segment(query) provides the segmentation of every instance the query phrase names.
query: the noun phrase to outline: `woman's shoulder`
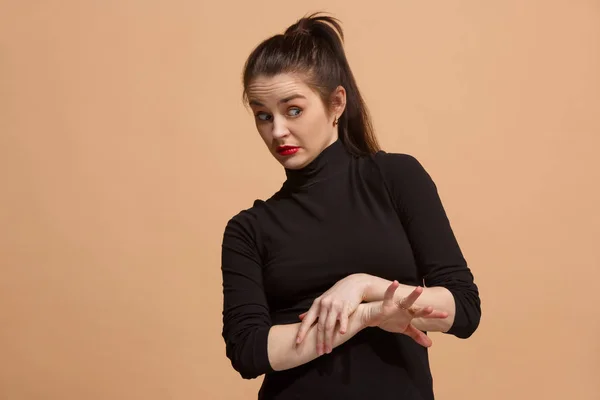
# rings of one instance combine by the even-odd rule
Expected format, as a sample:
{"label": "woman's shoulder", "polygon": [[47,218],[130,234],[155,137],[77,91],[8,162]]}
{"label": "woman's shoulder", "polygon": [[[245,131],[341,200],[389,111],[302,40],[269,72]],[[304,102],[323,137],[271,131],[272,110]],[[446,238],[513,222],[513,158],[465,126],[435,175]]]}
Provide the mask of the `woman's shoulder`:
{"label": "woman's shoulder", "polygon": [[372,160],[376,163],[383,167],[408,168],[413,167],[416,165],[420,165],[420,161],[414,155],[407,153],[394,152],[390,152],[383,150],[379,150],[371,156]]}
{"label": "woman's shoulder", "polygon": [[227,227],[233,224],[239,224],[247,226],[255,224],[258,220],[266,203],[269,200],[255,199],[249,207],[242,208],[232,214],[227,223]]}
{"label": "woman's shoulder", "polygon": [[258,222],[261,204],[265,202],[261,200],[255,200],[252,206],[241,209],[230,216],[225,225],[223,233],[223,246],[229,248],[245,249],[250,248],[254,248],[257,246],[260,236],[259,226]]}
{"label": "woman's shoulder", "polygon": [[230,217],[225,226],[224,232],[223,243],[225,246],[242,248],[246,250],[251,249],[262,257],[264,256],[265,246],[265,230],[273,208],[282,195],[279,191],[270,197],[265,199],[257,199],[253,200],[252,205],[246,208],[242,208]]}
{"label": "woman's shoulder", "polygon": [[257,199],[253,200],[252,205],[241,209],[233,214],[226,223],[226,231],[236,230],[237,231],[243,231],[247,234],[254,237],[257,235],[260,230],[261,221],[267,216],[267,210],[270,207],[281,198],[282,195],[281,190],[266,199]]}
{"label": "woman's shoulder", "polygon": [[428,175],[421,161],[414,155],[408,153],[390,152],[384,150],[380,150],[368,157],[384,177],[395,180],[400,179],[422,178],[426,175]]}

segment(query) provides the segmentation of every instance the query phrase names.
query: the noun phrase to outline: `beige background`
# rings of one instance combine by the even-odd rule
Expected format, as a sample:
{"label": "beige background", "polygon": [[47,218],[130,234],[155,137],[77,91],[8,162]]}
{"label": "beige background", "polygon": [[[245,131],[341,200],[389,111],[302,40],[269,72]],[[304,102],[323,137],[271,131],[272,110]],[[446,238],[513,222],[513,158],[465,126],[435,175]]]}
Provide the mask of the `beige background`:
{"label": "beige background", "polygon": [[192,399],[254,399],[261,380],[243,381],[233,370],[225,356],[221,332],[220,242],[226,220],[257,198],[269,197],[285,177],[256,134],[251,115],[241,104],[240,70],[247,55],[260,40],[284,29],[305,13],[325,9],[341,19],[347,32],[347,55],[370,107],[381,143],[387,151],[412,153],[423,162],[436,181],[455,230],[482,292],[483,318],[479,331],[467,342],[435,333],[431,357],[438,399],[563,399],[596,400],[600,398],[600,326],[598,319],[600,164],[600,3],[596,1],[384,1],[220,2],[172,0],[34,1],[0,0],[0,400]]}

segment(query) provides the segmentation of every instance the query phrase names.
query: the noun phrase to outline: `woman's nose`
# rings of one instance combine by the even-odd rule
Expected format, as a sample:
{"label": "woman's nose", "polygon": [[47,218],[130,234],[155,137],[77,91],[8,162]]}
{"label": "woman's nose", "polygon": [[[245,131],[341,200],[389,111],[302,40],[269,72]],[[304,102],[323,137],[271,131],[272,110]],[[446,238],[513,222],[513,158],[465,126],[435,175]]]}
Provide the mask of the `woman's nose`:
{"label": "woman's nose", "polygon": [[284,118],[280,117],[278,119],[277,116],[274,120],[273,125],[273,137],[277,139],[282,138],[290,134],[290,132],[287,126],[287,122]]}

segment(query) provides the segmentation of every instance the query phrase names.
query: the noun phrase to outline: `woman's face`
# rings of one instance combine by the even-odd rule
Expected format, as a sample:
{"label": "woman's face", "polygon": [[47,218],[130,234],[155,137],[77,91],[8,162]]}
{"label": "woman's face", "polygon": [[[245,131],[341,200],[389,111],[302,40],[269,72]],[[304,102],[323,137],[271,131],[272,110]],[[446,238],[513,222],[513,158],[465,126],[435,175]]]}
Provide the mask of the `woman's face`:
{"label": "woman's face", "polygon": [[338,139],[338,131],[333,119],[340,116],[345,106],[345,90],[339,86],[332,97],[332,105],[329,109],[325,107],[319,95],[303,82],[300,76],[292,74],[279,74],[271,77],[259,76],[250,83],[247,89],[249,103],[255,117],[256,126],[260,135],[271,153],[286,169],[299,169],[304,167],[317,157],[323,150]]}

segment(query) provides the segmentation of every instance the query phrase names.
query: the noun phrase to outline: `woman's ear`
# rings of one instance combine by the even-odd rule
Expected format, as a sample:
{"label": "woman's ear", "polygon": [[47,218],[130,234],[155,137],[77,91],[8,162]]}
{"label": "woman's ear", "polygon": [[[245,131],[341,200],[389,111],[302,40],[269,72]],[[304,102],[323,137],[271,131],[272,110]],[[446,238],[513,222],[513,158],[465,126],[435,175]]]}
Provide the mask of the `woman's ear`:
{"label": "woman's ear", "polygon": [[344,86],[338,86],[334,91],[331,96],[331,111],[334,115],[338,116],[338,120],[344,112],[346,105],[346,92]]}

